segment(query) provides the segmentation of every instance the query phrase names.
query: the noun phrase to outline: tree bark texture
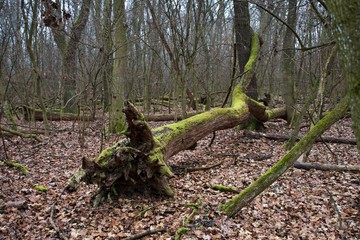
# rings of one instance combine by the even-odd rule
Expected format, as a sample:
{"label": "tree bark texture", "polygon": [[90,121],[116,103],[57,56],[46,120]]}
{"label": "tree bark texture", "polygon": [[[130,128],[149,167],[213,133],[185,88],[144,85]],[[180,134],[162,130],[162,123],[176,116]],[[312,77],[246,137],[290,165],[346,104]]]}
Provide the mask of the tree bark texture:
{"label": "tree bark texture", "polygon": [[339,50],[342,64],[351,97],[351,102],[350,102],[354,133],[356,134],[358,150],[360,151],[360,70],[359,66],[360,52],[360,31],[358,31],[360,23],[360,19],[358,16],[360,9],[360,2],[356,0],[328,0],[324,1],[327,5],[330,12],[333,16],[335,25],[333,29],[337,30],[337,38],[339,45]]}
{"label": "tree bark texture", "polygon": [[296,21],[297,15],[296,10],[297,0],[289,0],[288,3],[287,18],[287,22],[288,26],[285,30],[283,45],[283,51],[281,59],[282,75],[282,83],[283,81],[282,90],[282,94],[284,98],[286,106],[287,112],[287,120],[289,124],[292,123],[294,117],[295,111],[295,91],[294,87],[295,87],[294,83],[295,75],[295,66],[294,62],[295,52],[294,45],[295,47],[295,37],[291,29],[296,29]]}
{"label": "tree bark texture", "polygon": [[[235,46],[237,55],[236,56],[238,60],[239,72],[242,73],[248,74],[246,65],[248,64],[248,61],[251,54],[252,44],[252,38],[252,33],[253,35],[250,25],[249,3],[246,1],[233,0],[234,10],[234,16],[235,38]],[[257,100],[258,96],[257,89],[257,80],[256,76],[254,72],[252,72],[250,77],[244,75],[243,82],[243,89],[246,94],[253,99]]]}
{"label": "tree bark texture", "polygon": [[125,116],[121,111],[124,106],[125,90],[126,78],[128,75],[127,68],[128,62],[127,57],[128,59],[128,47],[127,38],[126,31],[127,33],[125,6],[125,0],[115,0],[114,3],[113,10],[115,18],[114,33],[114,39],[115,55],[112,78],[112,95],[110,109],[110,125],[109,130],[113,133],[118,133],[122,132],[125,128]]}

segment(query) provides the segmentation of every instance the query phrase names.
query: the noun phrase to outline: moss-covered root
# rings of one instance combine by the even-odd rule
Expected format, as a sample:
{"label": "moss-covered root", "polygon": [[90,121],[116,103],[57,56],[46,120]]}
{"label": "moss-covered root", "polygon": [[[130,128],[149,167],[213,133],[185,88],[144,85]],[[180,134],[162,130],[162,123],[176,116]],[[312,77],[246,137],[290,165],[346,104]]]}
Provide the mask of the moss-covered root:
{"label": "moss-covered root", "polygon": [[74,192],[78,187],[80,183],[83,179],[84,178],[86,173],[82,170],[80,169],[69,179],[67,185],[65,186],[65,190],[69,192]]}
{"label": "moss-covered root", "polygon": [[19,169],[22,173],[22,174],[26,175],[30,173],[29,172],[26,167],[25,167],[21,164],[15,162],[11,160],[7,160],[4,162],[6,166],[15,168]]}
{"label": "moss-covered root", "polygon": [[229,186],[218,185],[214,185],[213,184],[212,189],[217,190],[221,192],[228,192],[239,193],[239,191],[238,190],[234,188]]}
{"label": "moss-covered root", "polygon": [[153,187],[160,192],[164,193],[165,194],[170,197],[173,197],[174,195],[174,193],[170,186],[166,177],[167,176],[162,175],[158,177],[155,177],[153,182],[152,183],[152,187]]}
{"label": "moss-covered root", "polygon": [[232,217],[240,210],[250,202],[258,195],[270,186],[274,182],[293,165],[298,158],[305,152],[309,150],[315,141],[317,139],[321,136],[324,131],[331,127],[331,126],[345,115],[348,109],[349,102],[349,98],[347,95],[333,110],[322,119],[314,126],[309,131],[299,142],[272,167],[261,176],[254,182],[249,186],[233,198],[223,205],[222,204],[221,208],[228,216]]}

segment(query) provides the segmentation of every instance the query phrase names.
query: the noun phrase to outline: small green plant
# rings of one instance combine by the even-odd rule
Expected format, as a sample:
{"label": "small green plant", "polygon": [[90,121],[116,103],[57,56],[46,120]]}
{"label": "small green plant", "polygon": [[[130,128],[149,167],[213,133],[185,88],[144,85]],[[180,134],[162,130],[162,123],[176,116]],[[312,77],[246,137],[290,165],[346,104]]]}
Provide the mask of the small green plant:
{"label": "small green plant", "polygon": [[39,191],[43,192],[47,192],[48,190],[49,189],[45,187],[40,185],[34,185],[34,188]]}
{"label": "small green plant", "polygon": [[182,227],[178,228],[175,236],[175,240],[179,240],[181,239],[181,235],[182,235],[186,232],[190,230],[189,228],[185,227]]}

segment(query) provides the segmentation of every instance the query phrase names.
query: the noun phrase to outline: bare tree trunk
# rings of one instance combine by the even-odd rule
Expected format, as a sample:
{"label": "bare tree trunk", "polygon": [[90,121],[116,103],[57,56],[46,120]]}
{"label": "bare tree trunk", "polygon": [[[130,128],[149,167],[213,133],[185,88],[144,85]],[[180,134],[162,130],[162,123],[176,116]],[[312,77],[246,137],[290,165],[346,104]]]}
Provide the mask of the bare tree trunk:
{"label": "bare tree trunk", "polygon": [[37,21],[39,6],[39,1],[37,0],[33,1],[31,9],[32,9],[32,16],[30,24],[29,21],[28,16],[25,11],[25,5],[24,0],[21,0],[21,5],[22,13],[24,21],[24,27],[25,43],[27,52],[29,56],[30,62],[32,67],[32,71],[31,75],[35,85],[37,101],[41,109],[45,130],[45,134],[47,135],[49,131],[49,126],[47,117],[46,110],[43,100],[42,88],[41,83],[41,78],[42,79],[36,54],[34,50],[39,47],[34,44],[34,39],[36,39],[37,33],[37,26],[38,22]]}
{"label": "bare tree trunk", "polygon": [[[234,10],[234,24],[236,41],[235,43],[238,61],[239,70],[240,74],[246,72],[246,65],[249,59],[250,55],[251,47],[252,31],[250,25],[249,5],[247,1],[233,0]],[[257,79],[254,71],[250,77],[245,77],[246,82],[243,81],[244,92],[249,96],[254,99],[258,99],[257,86]]]}
{"label": "bare tree trunk", "polygon": [[112,86],[111,88],[112,92],[112,96],[110,108],[110,125],[109,130],[114,133],[118,133],[122,132],[125,128],[125,116],[121,111],[124,106],[124,101],[125,87],[127,72],[127,38],[126,34],[127,29],[126,25],[125,6],[125,0],[115,0],[114,3],[114,18],[115,16],[114,35],[115,58],[114,60]]}
{"label": "bare tree trunk", "polygon": [[294,119],[295,109],[295,67],[294,60],[295,52],[294,48],[295,44],[295,37],[293,33],[290,28],[291,27],[294,31],[296,27],[296,21],[297,15],[296,10],[297,0],[288,0],[288,6],[287,23],[289,27],[286,28],[284,37],[283,42],[283,53],[281,58],[282,74],[282,94],[285,101],[287,112],[287,120],[290,125]]}
{"label": "bare tree trunk", "polygon": [[251,36],[250,19],[248,7],[248,3],[249,2],[245,1],[233,0],[234,10],[234,23],[236,42],[235,44],[236,48],[239,70],[242,74],[245,70],[245,66],[248,61],[250,56],[251,44]]}
{"label": "bare tree trunk", "polygon": [[356,0],[347,1],[341,0],[325,0],[326,4],[328,4],[329,10],[334,16],[336,26],[333,28],[338,31],[337,33],[337,37],[339,44],[340,54],[344,71],[348,85],[351,97],[351,109],[354,131],[357,138],[357,145],[360,152],[360,78],[360,70],[359,66],[360,52],[360,44],[358,39],[360,39],[360,33],[358,30],[360,24],[360,20],[358,16],[360,9],[360,2]]}
{"label": "bare tree trunk", "polygon": [[64,89],[63,102],[65,109],[70,112],[75,112],[78,110],[77,101],[78,98],[76,89],[77,83],[77,64],[76,58],[81,37],[89,17],[91,0],[83,0],[81,6],[80,12],[75,21],[72,25],[70,33],[66,32],[64,21],[67,21],[67,12],[61,8],[61,4],[59,0],[54,3],[51,1],[42,1],[46,10],[43,17],[45,26],[50,27],[54,36],[54,39],[59,49],[62,56],[63,87]]}

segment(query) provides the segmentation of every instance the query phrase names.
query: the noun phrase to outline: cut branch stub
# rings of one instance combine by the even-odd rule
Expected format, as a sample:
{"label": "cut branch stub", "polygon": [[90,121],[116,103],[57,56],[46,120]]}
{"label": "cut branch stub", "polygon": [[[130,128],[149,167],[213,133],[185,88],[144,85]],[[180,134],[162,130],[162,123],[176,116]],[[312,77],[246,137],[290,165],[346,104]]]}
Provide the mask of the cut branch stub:
{"label": "cut branch stub", "polygon": [[169,174],[163,171],[163,167],[167,165],[162,160],[161,154],[157,154],[159,158],[154,158],[154,152],[155,142],[152,135],[151,129],[145,121],[143,117],[132,104],[128,103],[124,110],[128,124],[128,128],[125,134],[127,138],[120,141],[115,145],[104,150],[97,159],[93,161],[83,158],[82,168],[85,172],[84,180],[88,183],[94,183],[98,185],[100,189],[99,193],[109,192],[115,189],[116,191],[132,188],[135,186],[150,186],[155,188],[159,191],[164,192],[172,197],[173,193],[168,184],[166,178]]}

